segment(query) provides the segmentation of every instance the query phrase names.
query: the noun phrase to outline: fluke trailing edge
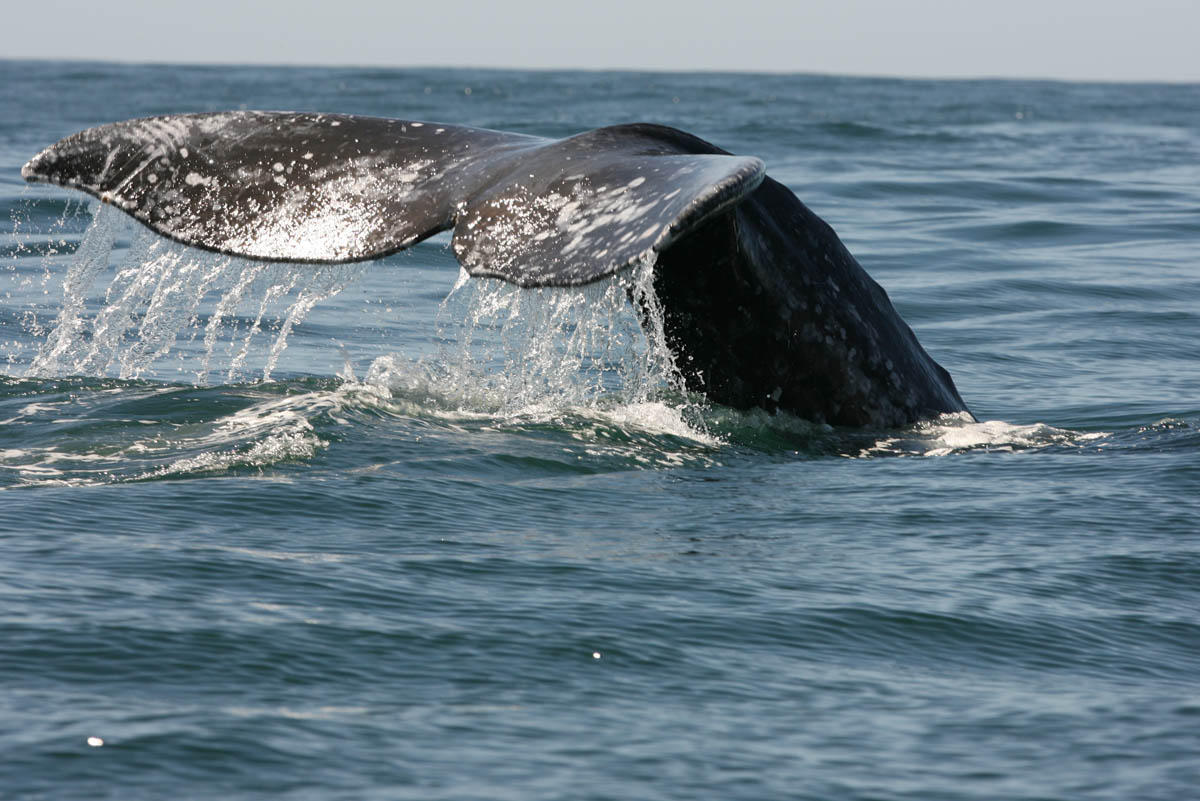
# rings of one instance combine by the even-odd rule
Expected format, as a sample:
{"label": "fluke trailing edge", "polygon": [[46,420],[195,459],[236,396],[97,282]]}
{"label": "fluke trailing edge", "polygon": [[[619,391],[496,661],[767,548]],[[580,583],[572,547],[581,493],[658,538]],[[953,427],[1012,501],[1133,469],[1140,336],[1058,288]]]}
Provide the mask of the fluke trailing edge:
{"label": "fluke trailing edge", "polygon": [[830,228],[782,185],[766,176],[760,159],[736,156],[680,130],[646,123],[605,127],[560,140],[451,125],[343,115],[278,112],[225,112],[140,119],[92,128],[65,138],[36,156],[21,170],[24,179],[77,188],[116,206],[159,233],[195,247],[255,259],[299,263],[360,261],[393,253],[443,230],[453,229],[453,252],[470,275],[496,277],[525,287],[583,285],[652,262],[654,287],[663,309],[664,334],[688,385],[721,405],[782,409],[821,423],[889,427],[965,408],[949,374],[928,356],[878,285],[864,271]]}

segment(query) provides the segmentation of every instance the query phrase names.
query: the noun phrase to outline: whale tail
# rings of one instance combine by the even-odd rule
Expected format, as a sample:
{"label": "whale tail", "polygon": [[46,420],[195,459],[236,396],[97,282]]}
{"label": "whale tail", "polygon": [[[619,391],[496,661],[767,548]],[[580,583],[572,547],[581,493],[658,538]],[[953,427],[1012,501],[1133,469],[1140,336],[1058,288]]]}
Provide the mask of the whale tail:
{"label": "whale tail", "polygon": [[451,228],[453,252],[470,275],[495,277],[523,286],[565,286],[591,283],[641,263],[654,263],[654,288],[663,310],[663,332],[689,387],[724,405],[788,410],[811,420],[836,424],[890,426],[965,408],[950,377],[923,349],[882,290],[850,255],[831,228],[804,206],[788,188],[766,177],[760,159],[736,156],[684,132],[650,124],[613,125],[559,140],[458,126],[354,116],[279,112],[227,112],[150,118],[99,126],[66,138],[38,154],[21,170],[25,179],[76,188],[118,207],[160,234],[193,246],[252,259],[291,262],[349,262],[381,257]]}
{"label": "whale tail", "polygon": [[305,263],[360,261],[391,254],[446,229],[453,229],[453,252],[471,275],[497,277],[523,286],[582,285],[618,272],[669,247],[677,238],[755,189],[765,174],[761,160],[734,156],[679,130],[645,124],[614,126],[559,140],[450,125],[345,115],[247,111],[168,116],[107,124],[69,136],[35,156],[21,171],[26,180],[77,188],[117,207],[164,236],[200,248],[253,259]]}

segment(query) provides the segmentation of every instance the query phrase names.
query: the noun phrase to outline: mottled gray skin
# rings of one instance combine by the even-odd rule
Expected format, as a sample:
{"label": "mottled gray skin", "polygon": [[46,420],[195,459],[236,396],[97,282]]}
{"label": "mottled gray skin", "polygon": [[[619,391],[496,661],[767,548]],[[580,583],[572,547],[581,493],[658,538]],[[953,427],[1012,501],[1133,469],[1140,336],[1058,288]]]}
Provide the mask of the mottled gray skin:
{"label": "mottled gray skin", "polygon": [[21,170],[25,179],[76,188],[115,205],[159,233],[189,245],[248,258],[302,263],[359,261],[392,253],[450,228],[455,255],[471,275],[496,277],[523,286],[583,285],[652,261],[666,336],[688,387],[725,406],[788,411],[810,420],[838,425],[889,427],[966,409],[948,373],[929,357],[882,290],[855,261],[832,230],[782,185],[767,177],[761,160],[728,153],[683,131],[650,124],[612,126],[560,140],[432,123],[339,115],[281,112],[226,112],[141,119],[101,126],[68,137],[37,155]]}
{"label": "mottled gray skin", "polygon": [[664,311],[664,332],[689,387],[705,392],[710,399],[736,408],[782,409],[814,421],[847,426],[893,427],[950,412],[967,411],[949,373],[928,355],[878,284],[870,278],[827,225],[798,200],[790,190],[768,177],[744,201],[711,219],[659,255],[654,286]]}

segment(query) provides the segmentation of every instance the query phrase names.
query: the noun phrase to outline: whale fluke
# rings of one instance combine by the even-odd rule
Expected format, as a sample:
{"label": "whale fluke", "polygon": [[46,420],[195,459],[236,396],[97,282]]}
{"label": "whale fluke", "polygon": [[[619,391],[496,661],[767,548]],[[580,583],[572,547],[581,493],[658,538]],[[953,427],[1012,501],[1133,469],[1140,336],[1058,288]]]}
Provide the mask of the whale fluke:
{"label": "whale fluke", "polygon": [[525,286],[572,285],[597,281],[669,246],[680,233],[756,188],[765,171],[759,159],[693,152],[697,139],[660,126],[630,125],[596,130],[561,140],[441,124],[344,115],[244,111],[158,117],[109,124],[74,134],[39,154],[22,169],[23,178],[80,189],[118,207],[161,234],[199,248],[254,259],[307,263],[350,262],[385,256],[452,227],[454,253],[472,275],[497,277]]}
{"label": "whale fluke", "polygon": [[663,308],[664,332],[688,386],[720,404],[787,410],[815,421],[847,425],[895,426],[946,412],[967,411],[948,373],[925,352],[877,283],[868,276],[831,229],[782,185],[766,176],[762,160],[734,155],[681,130],[642,123],[604,127],[559,140],[446,124],[333,114],[243,111],[155,117],[108,124],[73,134],[39,153],[21,170],[24,179],[79,189],[112,204],[161,234],[194,247],[253,259],[301,263],[345,262],[379,258],[451,228],[454,253],[467,272],[529,287],[579,285],[599,280],[640,264],[654,263],[654,288]]}

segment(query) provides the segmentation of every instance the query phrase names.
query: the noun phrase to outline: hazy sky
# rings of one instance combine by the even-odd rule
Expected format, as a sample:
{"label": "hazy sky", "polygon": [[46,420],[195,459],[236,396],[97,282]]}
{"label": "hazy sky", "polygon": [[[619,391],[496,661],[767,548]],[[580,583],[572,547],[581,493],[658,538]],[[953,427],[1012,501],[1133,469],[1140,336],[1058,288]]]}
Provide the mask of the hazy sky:
{"label": "hazy sky", "polygon": [[6,31],[0,57],[179,62],[607,68],[687,70],[749,70],[915,76],[995,76],[1082,79],[1200,81],[1200,0],[704,0],[608,0],[601,2],[510,0],[479,2],[352,0],[199,0],[194,3],[134,0],[18,0],[0,15]]}

